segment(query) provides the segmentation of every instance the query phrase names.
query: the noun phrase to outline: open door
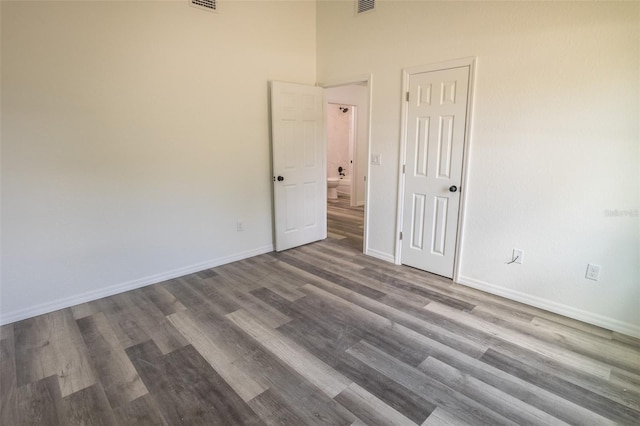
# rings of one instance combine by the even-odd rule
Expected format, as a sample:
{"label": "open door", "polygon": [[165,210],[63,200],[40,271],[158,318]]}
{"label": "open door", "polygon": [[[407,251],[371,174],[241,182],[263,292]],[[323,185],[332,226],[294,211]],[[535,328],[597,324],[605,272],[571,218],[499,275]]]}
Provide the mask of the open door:
{"label": "open door", "polygon": [[326,193],[327,189],[326,170],[325,108],[323,88],[318,87],[284,82],[271,82],[272,155],[275,223],[275,250],[281,251],[326,238]]}

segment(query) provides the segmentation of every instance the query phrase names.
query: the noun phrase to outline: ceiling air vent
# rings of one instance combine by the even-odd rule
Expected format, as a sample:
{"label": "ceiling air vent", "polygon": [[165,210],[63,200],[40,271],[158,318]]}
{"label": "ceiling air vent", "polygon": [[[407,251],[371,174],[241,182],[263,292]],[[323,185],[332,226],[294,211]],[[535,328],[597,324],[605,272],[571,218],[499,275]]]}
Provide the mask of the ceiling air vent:
{"label": "ceiling air vent", "polygon": [[356,13],[359,14],[367,12],[373,10],[375,7],[375,0],[356,0]]}
{"label": "ceiling air vent", "polygon": [[189,0],[191,6],[192,6],[205,10],[212,12],[216,12],[217,10],[217,0]]}

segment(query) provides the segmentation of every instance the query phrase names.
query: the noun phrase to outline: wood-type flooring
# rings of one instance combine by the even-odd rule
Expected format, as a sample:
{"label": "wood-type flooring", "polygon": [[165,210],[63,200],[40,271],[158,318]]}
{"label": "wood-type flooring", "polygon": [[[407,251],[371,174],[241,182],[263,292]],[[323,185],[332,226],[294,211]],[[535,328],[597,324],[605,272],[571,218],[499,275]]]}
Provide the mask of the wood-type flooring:
{"label": "wood-type flooring", "polygon": [[328,240],[279,253],[266,254],[0,327],[0,424],[5,425],[475,425],[573,424],[578,425],[640,424],[640,340],[461,286],[441,277],[367,257],[354,247],[359,232],[334,232]]}
{"label": "wood-type flooring", "polygon": [[339,194],[338,199],[328,199],[327,214],[327,228],[329,237],[341,240],[341,244],[352,247],[361,252],[363,248],[364,216],[364,206],[356,206],[352,207],[350,204],[350,199],[349,195]]}

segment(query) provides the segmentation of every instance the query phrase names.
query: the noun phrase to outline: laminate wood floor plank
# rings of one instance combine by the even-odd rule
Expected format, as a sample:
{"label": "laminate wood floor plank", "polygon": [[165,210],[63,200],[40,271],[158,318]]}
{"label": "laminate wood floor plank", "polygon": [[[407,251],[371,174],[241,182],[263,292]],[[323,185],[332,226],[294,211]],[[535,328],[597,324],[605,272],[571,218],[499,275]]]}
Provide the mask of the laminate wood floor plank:
{"label": "laminate wood floor plank", "polygon": [[528,404],[552,415],[570,424],[606,424],[611,421],[599,416],[586,408],[569,401],[557,395],[481,361],[467,356],[442,345],[438,347],[433,346],[430,356],[417,368],[424,371],[426,364],[430,363],[432,359],[437,359],[458,370]]}
{"label": "laminate wood floor plank", "polygon": [[122,426],[170,426],[164,418],[155,400],[149,393],[126,404],[120,406],[113,410],[113,414],[117,425]]}
{"label": "laminate wood floor plank", "polygon": [[272,353],[286,363],[298,373],[316,386],[331,398],[338,394],[352,382],[341,375],[307,351],[277,331],[269,328],[245,311],[240,310],[227,315],[228,318]]}
{"label": "laminate wood floor plank", "polygon": [[173,279],[156,285],[160,286],[178,300],[178,302],[188,309],[195,308],[204,304],[207,302],[206,296],[203,292],[191,285],[187,277]]}
{"label": "laminate wood floor plank", "polygon": [[327,203],[327,230],[330,235],[335,235],[340,239],[339,244],[356,250],[362,252],[363,246],[364,222],[364,206],[356,206],[352,207],[350,204],[350,197],[340,193],[338,199],[330,199]]}
{"label": "laminate wood floor plank", "polygon": [[318,261],[317,265],[321,262],[324,264],[330,264],[335,269],[341,273],[346,270],[349,271],[360,272],[363,268],[353,263],[349,257],[345,256],[336,256],[333,254],[328,254],[320,250],[321,245],[306,245],[301,247],[297,250],[288,254],[295,256],[301,256],[301,259],[308,262]]}
{"label": "laminate wood floor plank", "polygon": [[15,360],[15,349],[13,339],[13,334],[0,340],[0,424],[7,425],[17,424],[18,422],[16,415],[17,403],[17,382]]}
{"label": "laminate wood floor plank", "polygon": [[12,324],[8,324],[1,326],[0,327],[0,340],[11,339],[15,338],[14,337],[14,327],[13,322]]}
{"label": "laminate wood floor plank", "polygon": [[390,425],[407,426],[413,426],[417,424],[397,411],[393,409],[384,402],[368,392],[367,390],[354,383],[337,395],[334,399],[354,413],[364,424],[375,426],[386,426]]}
{"label": "laminate wood floor plank", "polygon": [[489,349],[492,351],[513,359],[526,360],[527,365],[535,370],[538,370],[571,384],[598,395],[618,404],[624,405],[635,410],[640,408],[640,399],[636,398],[633,392],[629,392],[624,386],[617,385],[609,380],[580,369],[580,365],[570,365],[545,356],[537,352],[519,346],[515,343],[502,341],[499,345],[494,345]]}
{"label": "laminate wood floor plank", "polygon": [[288,255],[280,253],[276,255],[278,259],[296,268],[303,270],[324,280],[339,284],[341,286],[359,293],[367,297],[376,299],[382,297],[386,294],[343,277],[333,272],[315,266],[311,263],[305,262]]}
{"label": "laminate wood floor plank", "polygon": [[236,288],[241,291],[246,292],[262,287],[260,280],[268,273],[260,269],[257,271],[250,270],[258,268],[247,268],[235,263],[225,265],[221,266],[216,269],[221,277],[225,277],[231,280]]}
{"label": "laminate wood floor plank", "polygon": [[269,327],[275,328],[290,321],[289,317],[260,300],[250,293],[244,293],[234,289],[229,289],[232,298],[241,308],[257,317]]}
{"label": "laminate wood floor plank", "polygon": [[111,407],[115,408],[134,400],[148,393],[148,392],[130,361],[104,314],[102,312],[77,320],[78,325],[88,349],[94,367]]}
{"label": "laminate wood floor plank", "polygon": [[618,388],[622,388],[625,392],[629,392],[633,396],[634,400],[638,402],[636,409],[640,409],[640,375],[636,375],[622,370],[617,369],[613,369],[611,375],[609,379],[610,384]]}
{"label": "laminate wood floor plank", "polygon": [[405,364],[376,348],[364,342],[360,342],[349,349],[348,353],[361,361],[366,363],[386,376],[420,395],[434,404],[448,409],[456,413],[464,420],[473,424],[516,425],[517,423],[501,415],[463,395],[446,385],[426,375],[419,370]]}
{"label": "laminate wood floor plank", "polygon": [[269,289],[275,293],[288,300],[293,302],[300,298],[306,295],[298,290],[304,284],[299,281],[294,282],[288,281],[273,275],[264,278],[262,283],[265,288]]}
{"label": "laminate wood floor plank", "polygon": [[[503,416],[521,425],[526,424],[564,425],[568,424],[546,412],[524,402],[513,396],[467,374],[435,358],[429,357],[420,366],[420,371],[442,383],[446,383],[451,388]],[[596,420],[596,416],[591,420]]]}
{"label": "laminate wood floor plank", "polygon": [[268,253],[0,327],[0,423],[10,425],[44,424],[173,425],[183,424],[354,425],[424,425],[573,424],[577,425],[640,424],[640,340],[453,283],[447,279],[404,266],[395,265],[362,254],[362,209],[352,209],[346,197],[329,203],[328,239],[280,253]]}
{"label": "laminate wood floor plank", "polygon": [[136,309],[134,304],[130,298],[130,292],[117,294],[108,298],[101,299],[95,302],[99,307],[99,312],[103,312],[108,320],[111,327],[121,343],[122,347],[127,348],[151,339],[147,332],[136,319]]}
{"label": "laminate wood floor plank", "polygon": [[360,285],[384,293],[385,297],[391,294],[401,295],[407,298],[419,298],[426,299],[415,292],[407,291],[401,287],[392,285],[384,281],[374,280],[363,274],[363,268],[353,265],[352,261],[347,260],[339,261],[332,261],[332,258],[322,252],[312,251],[305,245],[306,252],[301,249],[300,253],[293,255],[298,259],[308,263],[312,263],[316,266],[327,269],[339,270],[340,276]]}
{"label": "laminate wood floor plank", "polygon": [[62,398],[58,381],[58,376],[53,375],[43,379],[27,384],[18,388],[16,398],[17,405],[16,410],[15,423],[3,423],[10,425],[59,425],[64,424],[65,413]]}
{"label": "laminate wood floor plank", "polygon": [[89,387],[83,389],[70,395],[64,399],[64,407],[61,422],[62,425],[76,425],[119,426],[112,411],[105,393],[100,384],[101,383],[97,383]]}
{"label": "laminate wood floor plank", "polygon": [[163,353],[168,353],[187,345],[189,343],[184,338],[173,326],[158,307],[146,297],[144,293],[139,290],[135,290],[128,293],[135,308],[128,308],[136,313],[135,317],[139,327],[145,330],[147,335],[152,338]]}
{"label": "laminate wood floor plank", "polygon": [[171,425],[189,424],[259,425],[264,423],[200,355],[192,346],[186,346],[164,356],[151,340],[127,349],[128,355],[151,393],[156,399],[164,417]]}
{"label": "laminate wood floor plank", "polygon": [[544,370],[537,369],[522,361],[504,355],[491,349],[482,357],[482,361],[549,391],[557,394],[566,399],[589,409],[598,414],[621,424],[637,424],[640,420],[640,412],[585,389],[570,382],[564,380]]}
{"label": "laminate wood floor plank", "polygon": [[175,326],[191,343],[194,347],[224,379],[245,402],[250,400],[268,389],[268,384],[261,381],[259,375],[254,376],[251,369],[243,368],[242,362],[242,355],[238,353],[238,344],[234,345],[223,335],[229,330],[221,320],[215,321],[203,316],[195,317],[187,312],[182,312],[171,315],[170,320]]}
{"label": "laminate wood floor plank", "polygon": [[590,359],[598,361],[608,367],[618,367],[637,374],[640,370],[640,353],[623,345],[608,339],[590,335],[575,329],[569,331],[565,327],[559,328],[546,320],[530,321],[532,322],[508,320],[495,315],[488,311],[474,309],[471,314],[504,329],[513,330],[524,336],[529,336],[533,339],[552,344],[554,348],[563,348],[573,353],[585,356]]}
{"label": "laminate wood floor plank", "polygon": [[167,320],[164,314],[139,290],[140,289],[112,296],[113,300],[118,306],[117,311],[106,311],[106,317],[124,348],[128,347],[153,339],[164,354],[184,346],[188,343]]}
{"label": "laminate wood floor plank", "polygon": [[607,340],[616,343],[623,343],[621,342],[617,342],[613,337],[614,333],[609,330],[589,324],[585,324],[575,320],[570,322],[569,321],[563,322],[551,320],[547,318],[537,317],[532,315],[532,324],[554,330],[561,334],[568,334],[587,338],[591,337],[600,340]]}
{"label": "laminate wood floor plank", "polygon": [[[397,330],[399,326],[385,319],[363,309],[341,309],[334,307],[335,303],[330,303],[324,298],[316,296],[309,296],[295,306],[295,310],[299,308],[298,323],[312,323],[323,330],[315,330],[313,335],[317,337],[319,333],[323,332],[329,337],[328,341],[337,343],[344,350],[359,340],[364,339],[383,348],[405,362],[415,366],[424,360],[430,351],[422,345],[416,345],[414,340],[404,338],[405,334]],[[368,319],[363,321],[363,317]]]}
{"label": "laminate wood floor plank", "polygon": [[152,285],[141,288],[140,290],[156,307],[163,315],[167,316],[179,311],[187,309],[178,299],[163,287],[160,285]]}
{"label": "laminate wood floor plank", "polygon": [[[634,348],[640,347],[640,338],[636,338],[631,336],[621,334],[617,332],[612,332],[612,339],[618,342],[626,344]],[[589,327],[591,324],[583,324],[583,327]],[[580,328],[580,326],[575,326],[576,328]],[[576,320],[566,319],[572,321]]]}
{"label": "laminate wood floor plank", "polygon": [[280,395],[269,389],[268,389],[248,401],[248,404],[267,425],[280,426],[298,426],[306,423],[290,409],[289,405]]}
{"label": "laminate wood floor plank", "polygon": [[[248,403],[252,406],[257,403],[261,405],[260,409],[264,411],[266,403],[276,404],[277,410],[286,421],[292,421],[296,418],[301,420],[298,424],[322,426],[327,425],[350,425],[356,420],[355,416],[344,407],[325,395],[312,385],[310,387],[304,380],[300,382],[291,382],[285,386],[275,386]],[[269,421],[276,420],[272,416]]]}
{"label": "laminate wood floor plank", "polygon": [[458,417],[442,408],[438,407],[422,424],[421,426],[473,426]]}
{"label": "laminate wood floor plank", "polygon": [[[263,350],[261,346],[232,323],[216,314],[200,313],[195,320],[202,331],[206,333],[206,340],[216,347],[204,346],[200,337],[194,340],[196,347],[211,364],[249,405],[253,406],[250,398],[257,398],[262,390],[269,391],[272,396],[286,402],[286,408],[296,416],[304,419],[304,424],[348,424],[350,418],[340,406],[322,393],[302,376],[284,362]],[[188,314],[181,312],[171,317],[173,321]]]}
{"label": "laminate wood floor plank", "polygon": [[377,301],[344,289],[337,285],[323,284],[323,288],[308,284],[302,288],[303,291],[325,297],[339,304],[347,304],[353,310],[357,310],[368,316],[369,321],[379,321],[380,317],[390,324],[397,323],[467,354],[477,357],[484,353],[489,346],[486,339],[479,333],[466,332],[462,334],[454,334],[446,328],[437,324],[436,322],[430,323]]}
{"label": "laminate wood floor plank", "polygon": [[428,299],[442,303],[456,309],[468,311],[472,310],[476,306],[460,300],[432,290],[416,286],[407,281],[371,270],[365,268],[362,272],[362,274],[377,281],[386,283],[394,287],[402,288],[412,293],[415,293]]}
{"label": "laminate wood floor plank", "polygon": [[595,376],[608,379],[611,372],[611,368],[603,363],[593,359],[577,354],[554,345],[550,345],[545,342],[530,335],[519,333],[511,329],[486,321],[467,313],[461,312],[440,304],[432,303],[425,307],[425,310],[441,314],[450,318],[457,323],[465,325],[498,337],[506,341],[514,342],[518,345],[569,365],[580,365],[580,368]]}
{"label": "laminate wood floor plank", "polygon": [[[263,298],[281,309],[289,309],[286,313],[296,320],[279,327],[279,330],[313,353],[326,363],[379,398],[384,400],[391,407],[419,423],[434,409],[431,404],[351,357],[343,353],[363,336],[375,341],[384,340],[384,345],[388,350],[390,346],[404,347],[408,352],[415,342],[410,339],[405,339],[401,342],[390,342],[395,339],[389,336],[393,334],[392,327],[396,332],[403,326],[393,325],[386,319],[379,317],[379,321],[363,321],[351,316],[342,317],[342,320],[335,318],[331,312],[323,311],[322,307],[316,306],[312,309],[314,301],[303,307],[298,303],[292,304],[277,300],[277,296],[264,291],[260,293]],[[358,324],[369,324],[358,330]],[[406,328],[407,333],[418,334]]]}
{"label": "laminate wood floor plank", "polygon": [[19,322],[15,326],[15,352],[17,384],[19,386],[37,381],[54,374],[58,376],[62,398],[96,383],[96,378],[90,362],[87,349],[70,309],[64,309]]}
{"label": "laminate wood floor plank", "polygon": [[391,407],[416,423],[421,423],[432,411],[436,406],[428,401],[380,373],[361,361],[350,356],[340,349],[337,343],[322,337],[324,335],[317,331],[318,325],[314,326],[304,322],[294,321],[279,328],[283,333],[314,354],[324,362],[330,365],[337,371],[371,393]]}
{"label": "laminate wood floor plank", "polygon": [[[287,253],[297,260],[309,265],[311,264],[318,268],[334,271],[335,273],[340,275],[341,279],[340,284],[344,287],[357,292],[371,298],[378,299],[385,296],[389,293],[398,291],[398,289],[386,285],[382,283],[371,280],[361,274],[361,268],[354,269],[340,266],[337,262],[333,262],[328,258],[315,254],[299,252],[301,253]],[[336,280],[327,279],[323,280],[336,283]],[[361,292],[358,288],[364,289]]]}

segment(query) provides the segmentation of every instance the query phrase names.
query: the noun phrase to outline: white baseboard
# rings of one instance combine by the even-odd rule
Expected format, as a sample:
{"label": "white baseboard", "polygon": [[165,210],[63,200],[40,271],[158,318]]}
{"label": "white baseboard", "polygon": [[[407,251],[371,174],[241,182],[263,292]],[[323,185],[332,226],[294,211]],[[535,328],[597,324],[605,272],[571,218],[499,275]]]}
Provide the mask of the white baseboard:
{"label": "white baseboard", "polygon": [[236,261],[241,260],[273,251],[273,245],[267,245],[262,247],[211,260],[134,280],[79,294],[72,296],[63,298],[11,312],[0,314],[0,325],[3,325],[73,306],[149,285],[154,284]]}
{"label": "white baseboard", "polygon": [[518,291],[471,278],[462,276],[458,276],[457,283],[510,299],[519,302],[539,308],[574,319],[598,326],[627,335],[640,338],[640,326],[620,321],[615,319],[562,304],[546,299],[524,293]]}
{"label": "white baseboard", "polygon": [[364,254],[378,259],[392,263],[394,263],[395,261],[394,255],[367,248]]}

